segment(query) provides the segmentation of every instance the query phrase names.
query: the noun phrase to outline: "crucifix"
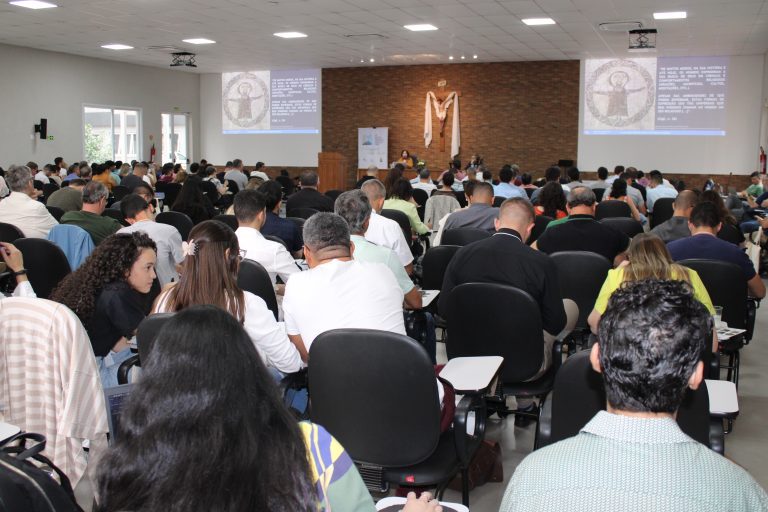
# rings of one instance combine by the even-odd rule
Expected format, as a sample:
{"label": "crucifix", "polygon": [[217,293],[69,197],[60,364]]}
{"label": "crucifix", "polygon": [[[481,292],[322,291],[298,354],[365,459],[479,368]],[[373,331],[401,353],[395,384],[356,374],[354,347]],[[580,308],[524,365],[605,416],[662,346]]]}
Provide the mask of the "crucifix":
{"label": "crucifix", "polygon": [[425,147],[428,147],[431,142],[432,136],[432,121],[431,112],[433,107],[440,123],[440,128],[439,132],[440,140],[440,151],[445,152],[445,127],[449,108],[453,103],[453,107],[454,114],[452,134],[453,139],[451,151],[452,157],[458,154],[458,149],[460,141],[458,118],[458,108],[459,98],[461,95],[460,91],[454,91],[447,93],[445,89],[447,84],[446,80],[442,79],[437,82],[439,91],[437,95],[432,91],[427,92],[425,111]]}
{"label": "crucifix", "polygon": [[[439,91],[436,97],[438,104],[439,104],[438,117],[440,124],[440,129],[439,133],[440,141],[440,152],[445,152],[445,127],[447,119],[447,110],[454,98],[448,101],[450,95],[446,95],[445,89],[447,85],[447,81],[444,79],[440,79],[437,84]],[[461,91],[455,91],[455,95],[459,97],[461,96]]]}

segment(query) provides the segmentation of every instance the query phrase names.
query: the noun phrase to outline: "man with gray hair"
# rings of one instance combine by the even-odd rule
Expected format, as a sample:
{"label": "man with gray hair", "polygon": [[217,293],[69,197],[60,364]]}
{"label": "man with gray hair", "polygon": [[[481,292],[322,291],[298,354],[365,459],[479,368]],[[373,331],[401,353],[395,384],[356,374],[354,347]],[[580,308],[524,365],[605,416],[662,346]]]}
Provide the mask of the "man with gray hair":
{"label": "man with gray hair", "polygon": [[533,248],[548,254],[565,251],[585,251],[592,252],[602,255],[615,266],[619,265],[626,257],[626,251],[629,245],[629,237],[616,229],[599,222],[595,219],[596,199],[594,192],[589,187],[581,186],[575,188],[568,193],[568,201],[566,206],[569,216],[559,222],[555,221],[551,222],[543,234],[532,244]]}
{"label": "man with gray hair", "polygon": [[300,208],[310,208],[315,209],[321,212],[332,212],[334,201],[317,190],[319,183],[319,178],[316,172],[312,171],[305,171],[300,176],[300,183],[301,189],[293,194],[287,199],[286,204],[287,215],[291,217],[291,211]]}
{"label": "man with gray hair", "polygon": [[71,211],[64,214],[61,219],[61,223],[75,225],[82,228],[89,233],[95,245],[99,244],[109,236],[117,232],[122,226],[118,221],[110,217],[104,217],[102,214],[106,208],[107,199],[109,194],[107,187],[100,182],[90,181],[85,186],[82,193],[83,197],[83,203],[81,211]]}
{"label": "man with gray hair", "polygon": [[425,191],[429,195],[435,190],[437,189],[431,178],[431,174],[429,170],[424,168],[419,171],[418,176],[419,180],[411,185],[415,189],[420,189]]}
{"label": "man with gray hair", "polygon": [[37,195],[33,183],[33,174],[28,166],[11,165],[6,172],[5,179],[10,190],[10,194],[0,202],[0,222],[11,224],[20,229],[26,238],[46,238],[50,230],[58,223],[50,214],[44,205],[36,200]]}
{"label": "man with gray hair", "polygon": [[395,252],[409,276],[413,270],[413,255],[398,223],[379,214],[383,208],[386,195],[386,191],[382,182],[377,179],[371,179],[362,185],[361,190],[368,198],[372,208],[368,229],[365,233],[365,239],[377,245],[387,247]]}
{"label": "man with gray hair", "polygon": [[402,309],[403,293],[392,272],[382,265],[362,262],[353,259],[354,247],[347,222],[339,215],[321,212],[314,215],[305,222],[303,230],[304,254],[310,270],[294,274],[286,285],[283,306],[286,330],[291,341],[295,344],[305,363],[308,359],[308,352],[313,341],[320,334],[331,329],[344,328],[365,328],[406,334]]}
{"label": "man with gray hair", "polygon": [[356,189],[360,189],[363,184],[367,181],[373,179],[377,179],[378,175],[378,167],[375,165],[370,165],[366,171],[366,175],[358,180],[355,186]]}

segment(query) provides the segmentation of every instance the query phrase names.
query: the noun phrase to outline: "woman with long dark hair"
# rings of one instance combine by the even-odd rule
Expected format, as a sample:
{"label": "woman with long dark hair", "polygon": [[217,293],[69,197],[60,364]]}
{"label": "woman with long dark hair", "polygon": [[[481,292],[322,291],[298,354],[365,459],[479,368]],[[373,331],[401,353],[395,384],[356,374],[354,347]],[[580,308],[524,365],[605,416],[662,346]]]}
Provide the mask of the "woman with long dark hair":
{"label": "woman with long dark hair", "polygon": [[717,237],[724,240],[739,246],[743,245],[745,241],[745,237],[739,228],[735,218],[727,208],[720,194],[713,190],[708,190],[701,193],[700,202],[710,202],[715,205],[720,221],[722,225],[720,230],[717,234]]}
{"label": "woman with long dark hair", "polygon": [[425,234],[430,232],[429,228],[422,222],[418,214],[416,202],[412,199],[413,189],[409,181],[404,178],[399,178],[392,186],[383,205],[385,209],[391,209],[398,210],[406,214],[408,217],[412,230],[419,234]]}
{"label": "woman with long dark hair", "polygon": [[560,219],[567,216],[565,195],[561,185],[556,182],[548,182],[541,190],[537,198],[538,204],[534,207],[535,215],[544,215],[554,219]]}
{"label": "woman with long dark hair", "polygon": [[196,224],[212,218],[217,213],[209,199],[203,193],[201,179],[195,175],[187,178],[182,186],[177,198],[170,210],[183,213],[190,217],[193,223]]}
{"label": "woman with long dark hair", "polygon": [[191,230],[188,241],[183,246],[185,256],[179,281],[163,291],[156,301],[154,312],[178,312],[192,306],[207,304],[214,305],[228,312],[243,325],[267,365],[275,368],[283,373],[293,373],[301,369],[301,358],[296,348],[290,341],[281,325],[276,322],[273,314],[260,297],[239,288],[237,278],[241,256],[237,237],[230,227],[218,221],[203,221]]}
{"label": "woman with long dark hair", "polygon": [[602,200],[616,200],[624,202],[630,207],[632,218],[640,222],[643,222],[643,217],[631,197],[627,196],[627,183],[625,180],[616,178],[612,184],[608,196]]}
{"label": "woman with long dark hair", "polygon": [[97,362],[104,387],[117,386],[117,371],[120,364],[131,355],[129,341],[134,335],[137,327],[150,311],[154,299],[159,291],[159,285],[155,285],[156,243],[143,232],[116,234],[105,239],[79,268],[65,278],[52,293],[51,300],[64,304],[78,316],[87,330]]}

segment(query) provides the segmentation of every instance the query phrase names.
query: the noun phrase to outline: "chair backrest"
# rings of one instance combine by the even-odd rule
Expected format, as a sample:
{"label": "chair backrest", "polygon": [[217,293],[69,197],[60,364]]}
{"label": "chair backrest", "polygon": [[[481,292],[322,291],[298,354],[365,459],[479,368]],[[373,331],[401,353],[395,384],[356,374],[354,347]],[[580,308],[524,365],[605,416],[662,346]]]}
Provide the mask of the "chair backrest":
{"label": "chair backrest", "polygon": [[714,305],[723,306],[722,319],[729,327],[746,329],[747,309],[747,284],[742,270],[733,263],[715,260],[697,259],[690,259],[677,262],[696,271],[704,284]]}
{"label": "chair backrest", "polygon": [[412,192],[413,198],[419,206],[425,206],[429,196],[425,190],[418,188],[414,188]]}
{"label": "chair backrest", "polygon": [[461,247],[457,245],[441,245],[429,248],[424,255],[422,262],[422,279],[421,284],[423,289],[428,290],[438,290],[442,288],[445,272],[452,258]]}
{"label": "chair backrest", "polygon": [[311,365],[308,370],[309,388],[311,392],[311,407],[310,416],[313,422],[323,425],[346,449],[353,460],[388,467],[402,467],[419,463],[431,455],[437,446],[440,435],[440,411],[434,370],[427,354],[419,344],[406,336],[389,332],[364,329],[339,329],[326,332],[316,338],[310,348]]}
{"label": "chair backrest", "polygon": [[459,191],[461,192],[454,191],[457,200],[462,208],[466,207],[468,203],[466,197],[466,195],[464,191]]}
{"label": "chair backrest", "polygon": [[71,271],[70,265],[64,252],[55,244],[47,240],[34,238],[22,238],[13,242],[22,253],[29,280],[37,296],[41,298],[48,298],[51,292]]}
{"label": "chair backrest", "polygon": [[[552,396],[552,405],[551,437],[542,445],[547,445],[576,435],[593,416],[606,407],[605,392],[601,375],[593,370],[589,358],[589,351],[581,351],[568,358],[562,365],[556,374]],[[697,391],[688,391],[678,412],[677,423],[687,435],[709,447],[709,428],[710,424],[708,395],[705,383],[703,382]]]}
{"label": "chair backrest", "polygon": [[297,227],[300,233],[304,232],[303,231],[303,227],[305,222],[305,219],[298,217],[286,217],[286,219],[292,221]]}
{"label": "chair backrest", "polygon": [[106,208],[101,215],[105,217],[109,217],[114,219],[118,221],[121,225],[125,226],[129,225],[122,214],[121,210],[117,209],[110,208]]}
{"label": "chair backrest", "polygon": [[625,202],[617,200],[605,200],[597,204],[595,215],[596,220],[613,217],[631,217],[632,215],[631,208]]}
{"label": "chair backrest", "polygon": [[406,241],[410,243],[412,239],[412,232],[411,228],[410,221],[405,213],[398,210],[388,209],[381,209],[380,215],[386,218],[393,220],[398,223],[404,235]]}
{"label": "chair backrest", "polygon": [[464,246],[490,237],[491,233],[489,231],[477,228],[467,227],[444,230],[441,239],[441,244],[449,245]]}
{"label": "chair backrest", "polygon": [[190,232],[194,225],[190,217],[183,213],[174,211],[160,212],[156,217],[156,222],[170,225],[176,227],[180,234],[183,241],[187,241]]}
{"label": "chair backrest", "polygon": [[493,207],[500,207],[501,205],[507,198],[502,196],[495,196],[493,200]]}
{"label": "chair backrest", "polygon": [[212,220],[220,221],[230,227],[234,231],[238,229],[239,224],[235,215],[220,214],[213,217]]}
{"label": "chair backrest", "polygon": [[503,383],[516,383],[523,382],[535,375],[543,363],[543,330],[540,309],[535,300],[525,291],[509,286],[492,283],[465,283],[454,288],[450,293],[444,317],[448,323],[446,346],[448,358],[480,356],[503,356],[505,361],[501,374]]}
{"label": "chair backrest", "polygon": [[33,187],[37,190],[43,190],[44,184],[42,181],[38,180],[34,179],[36,180],[33,180]]}
{"label": "chair backrest", "polygon": [[263,235],[265,239],[273,241],[281,244],[282,245],[290,252],[289,246],[288,245],[286,241],[275,235]]}
{"label": "chair backrest", "polygon": [[113,188],[112,193],[116,201],[121,201],[124,197],[130,193],[130,189],[122,185],[118,185]]}
{"label": "chair backrest", "polygon": [[49,182],[51,183],[45,184],[43,186],[43,198],[47,201],[48,197],[55,192],[60,189],[59,185],[57,184],[53,181]]}
{"label": "chair backrest", "polygon": [[78,226],[69,224],[60,224],[53,227],[48,233],[47,239],[60,247],[66,256],[70,266],[73,271],[77,269],[90,255],[93,251],[95,247],[93,240],[90,234],[82,228]]}
{"label": "chair backrest", "polygon": [[258,296],[264,300],[267,306],[273,313],[277,321],[278,317],[278,306],[273,284],[268,273],[262,265],[254,260],[244,259],[240,263],[237,281],[239,287],[243,290]]}
{"label": "chair backrest", "polygon": [[47,209],[53,218],[58,222],[60,222],[61,218],[64,214],[64,210],[58,207],[52,206],[46,206]]}
{"label": "chair backrest", "polygon": [[319,212],[319,210],[312,208],[294,208],[286,212],[288,216],[301,218],[308,219],[313,215]]}
{"label": "chair backrest", "polygon": [[592,189],[594,194],[595,194],[596,200],[598,202],[602,201],[603,196],[605,192],[605,188],[594,188],[596,189]]}
{"label": "chair backrest", "polygon": [[19,228],[12,224],[0,222],[0,241],[9,243],[13,243],[16,239],[24,238],[24,234]]}
{"label": "chair backrest", "polygon": [[650,217],[650,227],[652,228],[670,219],[674,214],[674,209],[673,205],[675,198],[659,198],[653,204],[653,211]]}
{"label": "chair backrest", "polygon": [[551,254],[551,258],[558,270],[561,297],[573,300],[579,308],[579,316],[575,327],[580,330],[587,327],[587,319],[592,310],[608,272],[612,267],[612,263],[599,254],[583,251],[565,251]]}
{"label": "chair backrest", "polygon": [[525,190],[527,195],[529,199],[532,197],[533,193],[536,189],[532,188],[526,188]]}
{"label": "chair backrest", "polygon": [[280,175],[274,179],[282,186],[283,192],[285,196],[292,194],[294,190],[295,186],[293,180],[289,177]]}
{"label": "chair backrest", "polygon": [[335,201],[343,191],[341,190],[336,189],[332,189],[325,192],[324,195],[325,195],[330,198],[335,202]]}
{"label": "chair backrest", "polygon": [[182,184],[178,183],[166,183],[164,187],[165,198],[163,200],[163,205],[168,207],[170,209],[175,202],[181,190]]}
{"label": "chair backrest", "polygon": [[599,220],[603,224],[608,225],[621,232],[631,238],[638,234],[643,233],[643,227],[641,223],[633,218],[619,217],[609,217]]}
{"label": "chair backrest", "polygon": [[139,355],[139,359],[144,365],[148,360],[149,355],[161,329],[176,313],[156,313],[145,318],[139,325],[136,332],[136,339]]}
{"label": "chair backrest", "polygon": [[553,221],[551,217],[543,215],[537,215],[534,219],[534,226],[529,237],[526,241],[526,245],[531,245],[543,234],[547,227],[549,223]]}

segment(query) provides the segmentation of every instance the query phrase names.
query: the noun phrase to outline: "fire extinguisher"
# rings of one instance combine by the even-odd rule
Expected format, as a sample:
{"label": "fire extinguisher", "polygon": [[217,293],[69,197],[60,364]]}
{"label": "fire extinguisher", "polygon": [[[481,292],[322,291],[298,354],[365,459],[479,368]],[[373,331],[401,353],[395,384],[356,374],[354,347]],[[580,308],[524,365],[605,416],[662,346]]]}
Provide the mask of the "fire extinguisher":
{"label": "fire extinguisher", "polygon": [[765,151],[761,145],[760,150],[760,154],[759,158],[760,166],[760,173],[762,174],[766,174],[766,155]]}
{"label": "fire extinguisher", "polygon": [[154,162],[154,160],[156,153],[156,149],[154,144],[153,142],[150,152],[150,162]]}

